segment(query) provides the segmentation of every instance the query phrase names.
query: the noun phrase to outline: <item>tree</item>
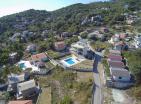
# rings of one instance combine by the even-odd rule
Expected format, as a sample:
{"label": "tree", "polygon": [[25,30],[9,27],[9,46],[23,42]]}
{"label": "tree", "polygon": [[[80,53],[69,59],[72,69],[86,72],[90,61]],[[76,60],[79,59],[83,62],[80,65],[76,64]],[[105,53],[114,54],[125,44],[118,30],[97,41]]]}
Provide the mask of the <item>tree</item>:
{"label": "tree", "polygon": [[51,46],[51,42],[47,41],[43,41],[45,42],[41,42],[39,45],[39,52],[43,52],[49,50]]}
{"label": "tree", "polygon": [[87,34],[88,33],[84,32],[80,34],[81,38],[86,39],[87,38]]}

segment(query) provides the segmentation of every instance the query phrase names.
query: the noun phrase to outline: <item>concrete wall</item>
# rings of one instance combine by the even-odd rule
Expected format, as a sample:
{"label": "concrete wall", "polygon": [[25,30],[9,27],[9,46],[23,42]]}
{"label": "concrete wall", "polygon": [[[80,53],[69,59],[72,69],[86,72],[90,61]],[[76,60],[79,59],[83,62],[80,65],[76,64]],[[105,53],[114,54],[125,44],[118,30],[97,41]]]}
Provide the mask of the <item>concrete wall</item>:
{"label": "concrete wall", "polygon": [[112,76],[114,77],[112,78],[116,81],[130,81],[130,77],[121,77],[121,79],[119,79],[119,77]]}

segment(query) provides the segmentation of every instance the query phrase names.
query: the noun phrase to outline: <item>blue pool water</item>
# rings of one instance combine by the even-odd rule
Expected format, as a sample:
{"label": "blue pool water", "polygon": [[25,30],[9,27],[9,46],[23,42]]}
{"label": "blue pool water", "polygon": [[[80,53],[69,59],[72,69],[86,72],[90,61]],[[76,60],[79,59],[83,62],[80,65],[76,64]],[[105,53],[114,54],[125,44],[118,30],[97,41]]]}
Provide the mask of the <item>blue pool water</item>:
{"label": "blue pool water", "polygon": [[19,67],[22,69],[26,67],[24,63],[20,63],[22,64],[19,64]]}
{"label": "blue pool water", "polygon": [[72,58],[69,58],[64,61],[71,65],[75,63]]}

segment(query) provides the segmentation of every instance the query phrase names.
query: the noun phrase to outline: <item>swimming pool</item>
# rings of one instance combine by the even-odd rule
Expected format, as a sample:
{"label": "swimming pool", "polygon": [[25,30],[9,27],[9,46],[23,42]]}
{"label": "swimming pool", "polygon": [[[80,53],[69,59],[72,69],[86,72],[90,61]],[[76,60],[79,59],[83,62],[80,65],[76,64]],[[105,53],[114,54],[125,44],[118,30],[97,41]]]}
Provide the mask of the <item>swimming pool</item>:
{"label": "swimming pool", "polygon": [[73,58],[69,58],[63,61],[67,62],[69,65],[71,65],[75,64],[75,60]]}
{"label": "swimming pool", "polygon": [[73,57],[70,57],[60,60],[60,62],[63,66],[68,67],[72,66],[81,62],[85,60],[84,58],[79,58],[75,56],[71,56]]}
{"label": "swimming pool", "polygon": [[27,68],[26,67],[24,63],[20,63],[19,66],[21,69]]}

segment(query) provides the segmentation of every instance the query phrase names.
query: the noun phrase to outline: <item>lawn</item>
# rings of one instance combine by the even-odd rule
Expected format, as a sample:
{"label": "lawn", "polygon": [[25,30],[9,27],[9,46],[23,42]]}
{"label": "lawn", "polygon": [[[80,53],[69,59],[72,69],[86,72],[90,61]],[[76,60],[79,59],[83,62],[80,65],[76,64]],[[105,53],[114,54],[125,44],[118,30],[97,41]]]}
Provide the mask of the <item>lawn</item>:
{"label": "lawn", "polygon": [[95,42],[91,42],[91,45],[94,50],[99,49],[106,49],[113,46],[110,46],[112,45],[107,42],[102,42],[99,41]]}
{"label": "lawn", "polygon": [[55,66],[50,62],[51,61],[45,63],[45,64],[47,68],[51,69]]}
{"label": "lawn", "polygon": [[76,68],[80,69],[78,68],[87,69],[93,69],[93,61],[91,60],[87,60],[87,59],[83,61],[82,62],[72,66],[72,67]]}
{"label": "lawn", "polygon": [[91,72],[77,72],[77,81],[80,82],[88,82],[90,80],[94,81],[93,80],[93,73]]}
{"label": "lawn", "polygon": [[[55,67],[57,68],[54,68],[50,74],[50,75],[40,78],[39,80],[41,87],[48,86],[52,87],[51,88],[51,103],[54,104],[70,104],[74,103],[85,104],[89,104],[91,100],[92,93],[93,81],[93,74],[91,73],[80,72],[76,72],[68,70],[65,70],[59,67]],[[68,103],[63,103],[63,102],[67,102]],[[45,92],[47,92],[46,90]],[[48,104],[47,102],[46,104]]]}
{"label": "lawn", "polygon": [[59,57],[60,55],[60,53],[52,50],[48,50],[47,53],[50,57],[55,59]]}
{"label": "lawn", "polygon": [[45,87],[47,88],[42,88],[42,92],[40,96],[39,97],[38,101],[40,101],[36,104],[51,104],[51,87]]}

